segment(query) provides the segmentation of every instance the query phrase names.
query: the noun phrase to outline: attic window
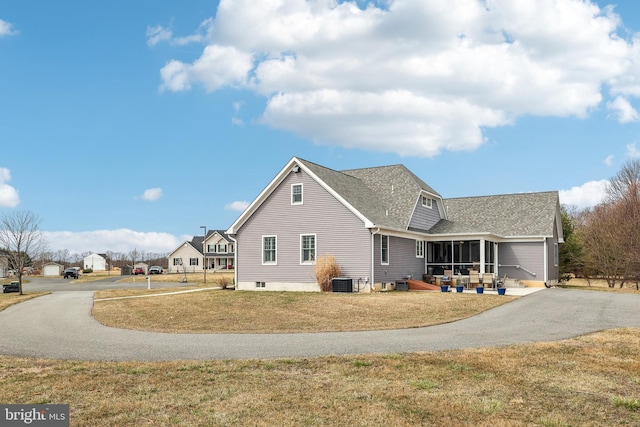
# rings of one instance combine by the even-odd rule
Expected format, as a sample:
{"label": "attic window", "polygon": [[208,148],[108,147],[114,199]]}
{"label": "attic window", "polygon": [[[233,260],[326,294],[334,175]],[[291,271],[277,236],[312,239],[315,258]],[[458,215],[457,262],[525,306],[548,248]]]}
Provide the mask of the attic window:
{"label": "attic window", "polygon": [[428,196],[422,196],[422,206],[429,208],[432,208],[432,199],[427,197]]}
{"label": "attic window", "polygon": [[303,202],[303,185],[301,184],[293,184],[291,187],[291,204],[293,205],[298,204],[302,204]]}

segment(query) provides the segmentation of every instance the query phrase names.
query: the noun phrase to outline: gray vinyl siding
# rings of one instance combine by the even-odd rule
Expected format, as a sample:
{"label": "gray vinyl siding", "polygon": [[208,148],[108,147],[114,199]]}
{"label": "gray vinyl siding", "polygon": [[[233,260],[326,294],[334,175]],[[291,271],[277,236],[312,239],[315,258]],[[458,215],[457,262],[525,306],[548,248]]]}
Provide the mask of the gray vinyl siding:
{"label": "gray vinyl siding", "polygon": [[432,207],[430,208],[422,205],[422,198],[418,197],[409,226],[410,229],[419,230],[429,230],[440,221],[440,217],[436,200],[432,199]]}
{"label": "gray vinyl siding", "polygon": [[425,270],[425,258],[416,258],[416,241],[413,239],[408,239],[389,236],[389,264],[381,265],[381,245],[380,234],[376,234],[374,240],[374,279],[375,283],[392,283],[403,278],[409,274],[415,279],[421,280]]}
{"label": "gray vinyl siding", "polygon": [[[370,252],[370,232],[365,227],[363,222],[309,176],[302,171],[296,173],[291,172],[237,232],[237,266],[238,282],[267,282],[288,283],[316,283],[314,265],[300,265],[300,234],[316,234],[316,258],[329,254],[334,256],[342,270],[342,276],[356,279],[370,276],[369,256]],[[262,236],[277,236],[277,265],[262,265]],[[291,205],[291,184],[303,184],[303,203],[298,205]]]}
{"label": "gray vinyl siding", "polygon": [[[498,248],[498,258],[500,266],[498,273],[501,276],[507,275],[508,278],[523,280],[544,281],[544,243],[542,242],[525,242],[499,243]],[[524,268],[530,271],[536,273],[535,277],[522,268]],[[514,267],[507,266],[518,265],[524,267],[519,269]]]}
{"label": "gray vinyl siding", "polygon": [[554,252],[554,247],[558,242],[558,237],[557,228],[554,220],[554,229],[553,238],[548,239],[548,252],[547,256],[548,262],[548,277],[549,281],[557,281],[559,277],[559,265],[554,265],[555,261]]}

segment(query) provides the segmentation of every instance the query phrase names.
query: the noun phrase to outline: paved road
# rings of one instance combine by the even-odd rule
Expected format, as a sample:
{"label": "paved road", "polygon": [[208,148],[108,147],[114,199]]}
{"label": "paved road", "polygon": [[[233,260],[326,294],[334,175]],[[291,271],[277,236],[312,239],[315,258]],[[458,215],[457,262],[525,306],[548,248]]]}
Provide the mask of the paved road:
{"label": "paved road", "polygon": [[332,333],[274,334],[177,334],[155,333],[116,329],[103,326],[91,317],[93,291],[60,291],[10,307],[0,313],[0,323],[3,327],[0,337],[0,353],[5,355],[80,360],[142,361],[316,357],[326,355],[349,355],[379,353],[394,353],[484,347],[564,339],[600,330],[619,327],[640,327],[640,295],[558,289],[545,289],[469,319],[438,326],[400,330]]}

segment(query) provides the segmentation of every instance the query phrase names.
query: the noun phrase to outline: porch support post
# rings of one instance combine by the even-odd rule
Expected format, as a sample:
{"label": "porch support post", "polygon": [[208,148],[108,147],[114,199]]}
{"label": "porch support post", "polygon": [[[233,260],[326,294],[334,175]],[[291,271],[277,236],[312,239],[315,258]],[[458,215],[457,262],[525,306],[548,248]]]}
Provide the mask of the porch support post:
{"label": "porch support post", "polygon": [[485,273],[485,258],[486,240],[481,238],[480,243],[480,273],[481,275]]}

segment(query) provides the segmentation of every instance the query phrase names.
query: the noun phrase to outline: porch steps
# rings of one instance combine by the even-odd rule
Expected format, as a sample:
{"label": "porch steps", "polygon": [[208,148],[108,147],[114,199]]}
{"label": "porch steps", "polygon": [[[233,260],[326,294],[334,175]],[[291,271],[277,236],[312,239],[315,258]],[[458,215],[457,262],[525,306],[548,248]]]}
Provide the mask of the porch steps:
{"label": "porch steps", "polygon": [[408,279],[407,282],[409,286],[409,290],[435,290],[440,291],[440,286],[435,285],[427,283],[422,281],[412,279]]}

